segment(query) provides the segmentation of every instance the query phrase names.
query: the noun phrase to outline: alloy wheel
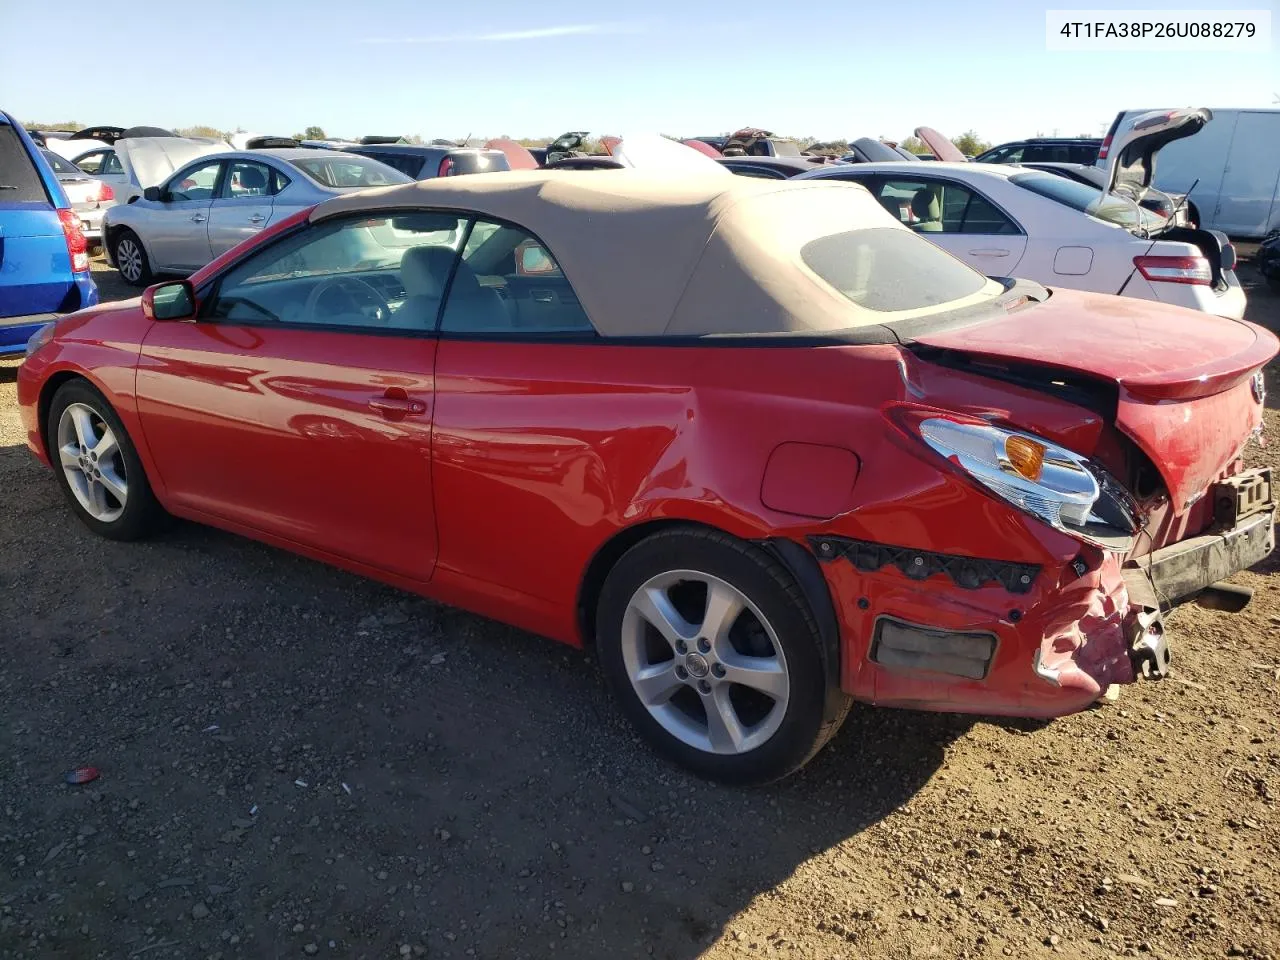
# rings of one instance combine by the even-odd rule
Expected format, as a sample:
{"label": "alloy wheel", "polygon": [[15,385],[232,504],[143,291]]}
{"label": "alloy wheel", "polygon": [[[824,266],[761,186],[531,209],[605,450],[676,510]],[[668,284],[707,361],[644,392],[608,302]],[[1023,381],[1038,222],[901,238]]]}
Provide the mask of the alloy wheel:
{"label": "alloy wheel", "polygon": [[128,502],[127,478],[124,457],[115,434],[99,413],[85,403],[71,403],[62,413],[58,423],[57,440],[59,462],[72,492],[78,502],[93,519],[103,523],[110,523],[120,518]]}
{"label": "alloy wheel", "polygon": [[620,646],[628,678],[643,705],[664,730],[687,745],[712,754],[742,754],[758,748],[775,735],[785,715],[791,686],[786,659],[774,628],[747,596],[735,586],[710,574],[679,569],[654,576],[635,590],[623,617]]}
{"label": "alloy wheel", "polygon": [[136,282],[141,278],[143,270],[142,252],[137,244],[131,239],[127,237],[119,241],[116,248],[116,261],[119,272],[130,282]]}

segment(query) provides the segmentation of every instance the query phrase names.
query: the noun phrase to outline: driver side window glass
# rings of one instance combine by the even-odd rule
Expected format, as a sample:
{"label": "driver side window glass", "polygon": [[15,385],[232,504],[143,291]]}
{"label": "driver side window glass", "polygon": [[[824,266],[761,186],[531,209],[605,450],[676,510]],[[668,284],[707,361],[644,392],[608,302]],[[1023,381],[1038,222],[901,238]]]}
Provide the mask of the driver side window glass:
{"label": "driver side window glass", "polygon": [[222,166],[222,161],[215,161],[204,165],[189,168],[176,175],[168,184],[167,191],[170,202],[185,201],[207,201],[213,198]]}
{"label": "driver side window glass", "polygon": [[427,332],[434,329],[443,293],[468,221],[455,215],[416,212],[377,218],[362,217],[328,221],[305,229],[263,249],[225,274],[203,319],[255,325],[280,323],[322,327],[386,329]]}
{"label": "driver side window glass", "polygon": [[124,170],[118,156],[113,152],[105,155],[102,163],[100,172],[104,174],[123,174]]}
{"label": "driver side window glass", "polygon": [[245,161],[235,161],[230,164],[228,174],[223,186],[222,197],[229,199],[266,197],[271,195],[272,169],[264,164]]}
{"label": "driver side window glass", "polygon": [[107,154],[100,152],[86,154],[75,161],[75,165],[83,172],[92,175],[96,175],[103,172],[109,172],[104,169],[104,160]]}

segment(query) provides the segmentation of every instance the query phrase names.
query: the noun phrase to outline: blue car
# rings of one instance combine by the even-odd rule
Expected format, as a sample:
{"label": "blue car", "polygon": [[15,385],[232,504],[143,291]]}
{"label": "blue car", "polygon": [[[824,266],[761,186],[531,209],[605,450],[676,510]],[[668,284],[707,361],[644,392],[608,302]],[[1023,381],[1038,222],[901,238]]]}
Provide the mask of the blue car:
{"label": "blue car", "polygon": [[24,353],[27,341],[39,328],[65,314],[98,303],[99,295],[90,273],[88,247],[79,216],[75,213],[51,167],[26,131],[11,117],[0,110],[0,356]]}

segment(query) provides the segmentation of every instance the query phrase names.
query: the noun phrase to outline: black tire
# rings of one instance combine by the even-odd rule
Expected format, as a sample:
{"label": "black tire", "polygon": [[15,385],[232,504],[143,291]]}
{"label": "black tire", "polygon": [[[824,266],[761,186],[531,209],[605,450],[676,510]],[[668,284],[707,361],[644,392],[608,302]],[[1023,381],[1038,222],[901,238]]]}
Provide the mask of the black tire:
{"label": "black tire", "polygon": [[[150,286],[155,279],[144,247],[137,235],[129,228],[121,228],[112,236],[112,260],[123,279],[132,286],[143,287]],[[133,270],[126,264],[122,269],[122,245],[126,246],[125,255],[131,262],[133,258],[130,251],[130,245],[136,250],[138,270],[137,277],[130,277],[125,270]]]}
{"label": "black tire", "polygon": [[[597,647],[603,672],[625,715],[659,753],[701,776],[727,784],[763,784],[786,776],[803,766],[834,736],[848,711],[849,697],[827,686],[838,682],[838,677],[827,677],[820,651],[820,631],[799,585],[781,563],[757,547],[713,530],[689,527],[667,529],[640,542],[621,557],[607,576],[597,610]],[[623,620],[634,593],[651,578],[672,570],[691,570],[724,580],[747,597],[772,626],[785,656],[789,685],[787,705],[778,730],[756,748],[737,754],[720,754],[696,748],[666,730],[643,703],[631,683],[623,653]],[[829,720],[823,717],[829,693],[838,703]]]}
{"label": "black tire", "polygon": [[[161,527],[167,516],[155,497],[136,449],[115,411],[99,391],[85,380],[77,379],[65,383],[57,389],[51,401],[45,428],[46,443],[57,481],[74,512],[89,529],[107,539],[126,541],[142,539]],[[127,492],[123,510],[118,517],[107,522],[95,518],[77,499],[59,459],[58,426],[63,414],[73,404],[80,404],[91,409],[98,418],[109,426],[116,439],[124,469]]]}

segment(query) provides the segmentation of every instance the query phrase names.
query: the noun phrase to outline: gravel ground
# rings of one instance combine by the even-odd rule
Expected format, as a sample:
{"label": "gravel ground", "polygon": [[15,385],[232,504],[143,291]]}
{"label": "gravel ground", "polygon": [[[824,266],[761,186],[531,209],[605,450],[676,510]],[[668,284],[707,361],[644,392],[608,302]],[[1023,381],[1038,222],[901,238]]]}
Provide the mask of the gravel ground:
{"label": "gravel ground", "polygon": [[[1280,560],[1238,576],[1258,594],[1240,616],[1186,608],[1174,617],[1176,677],[1125,689],[1117,704],[1049,724],[1017,724],[856,707],[835,743],[792,781],[758,791],[711,787],[655,760],[613,711],[592,657],[223,533],[184,523],[145,545],[97,540],[70,515],[49,475],[30,459],[19,433],[12,364],[0,364],[0,477],[11,506],[0,527],[0,620],[7,625],[0,693],[0,958],[516,957],[1166,957],[1280,957],[1280,743],[1276,742],[1280,678]],[[1253,285],[1250,317],[1280,329],[1280,299]],[[1269,432],[1280,437],[1280,368],[1272,367]],[[101,769],[96,782],[69,787],[63,774],[86,765]],[[104,273],[104,295],[132,293]],[[1272,446],[1258,461],[1280,465]]]}

